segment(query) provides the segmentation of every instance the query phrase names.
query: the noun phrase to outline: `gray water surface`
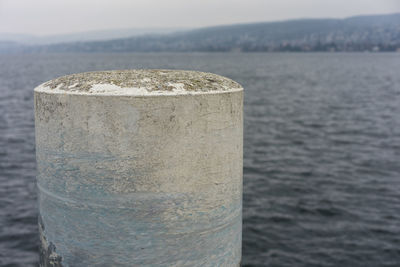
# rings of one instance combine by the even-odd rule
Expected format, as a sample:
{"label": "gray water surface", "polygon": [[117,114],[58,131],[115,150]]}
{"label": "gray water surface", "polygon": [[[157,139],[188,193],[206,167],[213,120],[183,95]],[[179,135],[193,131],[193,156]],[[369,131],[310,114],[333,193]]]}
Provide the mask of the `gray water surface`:
{"label": "gray water surface", "polygon": [[63,75],[77,72],[112,69],[155,68],[191,69],[217,73],[232,78],[245,87],[245,132],[244,155],[243,266],[400,266],[400,54],[240,54],[206,53],[148,54],[82,54],[0,55],[0,266],[36,266],[38,241],[34,143],[33,88],[44,81]]}

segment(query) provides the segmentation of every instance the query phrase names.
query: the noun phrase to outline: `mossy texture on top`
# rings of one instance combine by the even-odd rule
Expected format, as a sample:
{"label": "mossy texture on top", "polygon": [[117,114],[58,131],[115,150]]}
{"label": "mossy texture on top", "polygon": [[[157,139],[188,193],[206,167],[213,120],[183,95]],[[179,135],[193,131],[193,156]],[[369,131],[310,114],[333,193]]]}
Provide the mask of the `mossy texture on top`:
{"label": "mossy texture on top", "polygon": [[105,71],[81,73],[64,76],[50,81],[42,85],[51,89],[55,89],[73,92],[89,92],[93,85],[104,84],[108,84],[117,86],[121,88],[145,88],[148,92],[159,91],[172,91],[176,89],[192,92],[227,91],[242,88],[239,84],[225,77],[210,73],[193,71],[171,70],[117,70],[113,71]]}

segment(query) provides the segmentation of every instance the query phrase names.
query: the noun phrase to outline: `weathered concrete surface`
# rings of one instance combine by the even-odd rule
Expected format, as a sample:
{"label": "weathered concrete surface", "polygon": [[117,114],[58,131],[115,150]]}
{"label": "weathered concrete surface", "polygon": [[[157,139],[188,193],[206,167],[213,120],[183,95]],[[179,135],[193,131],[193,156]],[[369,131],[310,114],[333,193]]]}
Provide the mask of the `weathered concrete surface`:
{"label": "weathered concrete surface", "polygon": [[243,90],[237,83],[217,75],[205,73],[158,70],[142,71],[101,72],[60,78],[41,85],[35,89],[35,114],[39,199],[41,219],[41,266],[237,266],[241,258],[242,209],[242,190]]}

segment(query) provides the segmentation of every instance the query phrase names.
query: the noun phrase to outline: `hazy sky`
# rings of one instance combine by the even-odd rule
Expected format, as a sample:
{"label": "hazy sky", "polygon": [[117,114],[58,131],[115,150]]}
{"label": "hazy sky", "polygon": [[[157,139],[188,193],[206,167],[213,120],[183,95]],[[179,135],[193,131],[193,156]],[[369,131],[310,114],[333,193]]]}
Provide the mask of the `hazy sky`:
{"label": "hazy sky", "polygon": [[0,0],[0,32],[40,34],[56,34],[95,30],[121,28],[183,27],[197,27],[247,22],[271,21],[297,18],[321,18],[326,17],[339,18],[362,14],[400,13],[400,0]]}

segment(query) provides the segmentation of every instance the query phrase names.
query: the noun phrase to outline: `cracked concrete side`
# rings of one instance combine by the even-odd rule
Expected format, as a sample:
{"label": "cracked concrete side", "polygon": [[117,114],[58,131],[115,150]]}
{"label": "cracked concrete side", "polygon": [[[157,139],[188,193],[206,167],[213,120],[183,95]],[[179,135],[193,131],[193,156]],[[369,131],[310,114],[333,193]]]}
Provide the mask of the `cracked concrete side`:
{"label": "cracked concrete side", "polygon": [[[105,95],[64,91],[56,93],[54,88],[35,92],[36,149],[38,166],[39,205],[41,217],[41,266],[176,266],[205,267],[222,266],[227,267],[238,266],[241,256],[242,212],[243,91],[235,88],[195,93],[179,93],[166,96],[153,95],[148,92],[142,96],[127,94],[127,88],[121,88],[118,95]],[[87,90],[79,87],[72,90]],[[143,77],[145,83],[152,82]]]}
{"label": "cracked concrete side", "polygon": [[51,242],[49,242],[45,236],[45,229],[41,216],[39,216],[39,225],[40,245],[39,250],[40,254],[39,261],[39,266],[42,267],[62,267],[62,258],[61,256],[57,254],[55,245]]}

